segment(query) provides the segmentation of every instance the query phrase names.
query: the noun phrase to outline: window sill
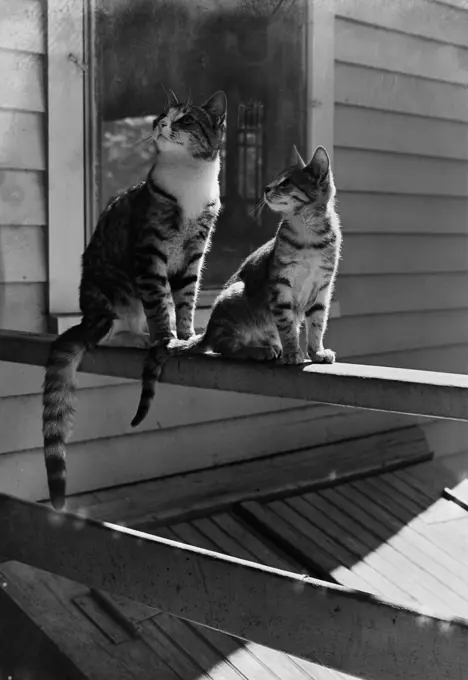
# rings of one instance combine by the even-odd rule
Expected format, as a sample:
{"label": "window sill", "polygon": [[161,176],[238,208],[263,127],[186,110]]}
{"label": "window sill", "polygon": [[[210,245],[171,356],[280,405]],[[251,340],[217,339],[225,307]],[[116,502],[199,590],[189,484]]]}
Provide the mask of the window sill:
{"label": "window sill", "polygon": [[[196,329],[198,333],[205,327],[208,321],[212,304],[219,292],[218,290],[209,290],[207,291],[202,291],[200,295],[196,315]],[[53,314],[49,316],[49,332],[55,334],[60,334],[69,328],[79,323],[81,319],[81,314]],[[330,316],[331,319],[341,317],[340,305],[338,301],[332,301]]]}

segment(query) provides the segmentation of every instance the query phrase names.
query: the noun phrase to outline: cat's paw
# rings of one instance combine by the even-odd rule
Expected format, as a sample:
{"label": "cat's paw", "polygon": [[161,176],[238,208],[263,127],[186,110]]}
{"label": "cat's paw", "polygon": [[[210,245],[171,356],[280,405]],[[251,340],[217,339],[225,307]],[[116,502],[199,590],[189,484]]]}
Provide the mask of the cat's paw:
{"label": "cat's paw", "polygon": [[192,329],[188,329],[180,330],[177,331],[177,337],[179,340],[183,340],[185,341],[189,340],[196,335],[195,331],[192,327]]}
{"label": "cat's paw", "polygon": [[308,350],[308,355],[310,359],[313,363],[328,363],[330,364],[335,362],[336,356],[335,352],[330,349],[324,349],[316,351],[312,350]]}
{"label": "cat's paw", "polygon": [[280,356],[280,348],[274,346],[266,345],[264,346],[248,346],[243,349],[243,356],[246,360],[263,361],[272,361],[276,359]]}
{"label": "cat's paw", "polygon": [[280,363],[288,365],[296,365],[300,364],[305,363],[306,359],[301,349],[287,352],[283,352],[280,359]]}

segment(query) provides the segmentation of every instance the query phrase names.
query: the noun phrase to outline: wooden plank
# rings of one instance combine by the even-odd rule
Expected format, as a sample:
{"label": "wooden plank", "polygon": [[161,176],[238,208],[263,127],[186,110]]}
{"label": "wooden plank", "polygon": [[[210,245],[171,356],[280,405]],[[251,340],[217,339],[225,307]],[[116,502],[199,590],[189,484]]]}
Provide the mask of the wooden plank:
{"label": "wooden plank", "polygon": [[[169,517],[183,516],[187,511],[199,514],[220,506],[227,507],[246,498],[273,497],[302,488],[311,488],[328,483],[332,475],[335,482],[378,470],[390,469],[415,462],[419,459],[428,459],[431,455],[416,429],[396,431],[392,434],[373,435],[355,443],[349,441],[332,443],[344,435],[334,419],[335,426],[328,424],[321,437],[322,445],[309,449],[273,455],[257,460],[235,461],[228,468],[224,465],[213,469],[200,470],[163,479],[156,479],[133,486],[126,485],[122,487],[95,492],[100,502],[98,507],[87,507],[88,515],[105,521],[119,521],[123,519],[133,524],[146,515],[146,522],[159,519],[167,521]],[[132,518],[123,513],[122,504],[118,502],[125,499],[134,500],[139,516]],[[353,419],[349,419],[349,427],[346,433],[348,439],[358,436],[358,432],[353,426]],[[382,430],[388,430],[388,422],[379,424]],[[318,421],[314,428],[321,429]],[[79,496],[75,501],[79,505]]]}
{"label": "wooden plank", "polygon": [[414,155],[468,161],[468,131],[466,123],[419,117],[391,112],[381,111],[354,106],[345,106],[337,103],[335,110],[335,146],[349,148],[375,150]]}
{"label": "wooden plank", "polygon": [[45,282],[47,278],[47,271],[45,247],[45,235],[43,227],[31,226],[0,226],[0,251],[2,255],[2,265],[0,269],[0,282],[14,283],[19,282]]}
{"label": "wooden plank", "polygon": [[[436,371],[454,373],[468,373],[468,344],[454,345],[447,344],[436,348],[427,348],[407,350],[380,354],[372,354],[349,358],[350,361],[358,363],[371,365],[392,366],[398,368],[407,369]],[[348,360],[346,357],[343,357],[344,362]]]}
{"label": "wooden plank", "polygon": [[[43,333],[47,331],[46,312],[45,285],[38,283],[9,283],[0,285],[0,317],[2,327],[12,329]],[[6,391],[11,395],[12,384],[0,386],[0,397]],[[0,377],[2,374],[2,366],[0,366]],[[12,390],[16,390],[15,384]]]}
{"label": "wooden plank", "polygon": [[457,9],[468,10],[468,4],[467,0],[432,0],[438,4],[442,5],[446,5],[457,8]]}
{"label": "wooden plank", "polygon": [[0,167],[5,168],[36,170],[44,170],[46,166],[45,157],[44,121],[42,114],[0,110]]}
{"label": "wooden plank", "polygon": [[422,234],[411,235],[377,233],[373,235],[367,234],[350,234],[344,239],[343,248],[343,258],[338,277],[349,274],[357,275],[372,274],[402,274],[419,273],[432,274],[440,272],[466,272],[468,259],[468,236],[461,236],[455,235],[442,237],[438,235]]}
{"label": "wooden plank", "polygon": [[[208,641],[225,656],[234,667],[246,677],[259,678],[264,676],[267,668],[274,671],[274,677],[283,680],[297,680],[305,676],[317,680],[326,680],[331,675],[336,679],[337,675],[322,666],[304,661],[302,667],[298,665],[298,659],[265,647],[251,643],[240,645],[238,640],[201,626],[194,626],[195,632]],[[190,527],[195,527],[203,533],[203,540],[199,544],[197,534],[191,529],[184,531],[185,540],[194,545],[217,551],[222,545],[226,554],[256,561],[260,563],[288,570],[301,570],[302,566],[289,556],[279,560],[276,554],[266,547],[264,537],[257,539],[251,529],[242,524],[232,515],[224,514],[190,523]],[[224,535],[220,535],[218,529],[219,525],[225,529]],[[345,680],[340,673],[339,680]],[[248,544],[248,552],[243,548]],[[177,531],[179,524],[173,528]]]}
{"label": "wooden plank", "polygon": [[[335,12],[337,16],[400,32],[432,39],[438,41],[468,47],[468,16],[449,7],[444,7],[425,0],[413,0],[409,3],[405,0],[394,0],[390,6],[385,0],[375,0],[371,3],[363,2],[359,0],[335,0]],[[460,5],[460,0],[452,0],[455,6]],[[461,2],[466,4],[466,0],[461,0]]]}
{"label": "wooden plank", "polygon": [[1,107],[7,109],[16,109],[26,111],[45,112],[44,60],[42,56],[11,51],[0,51],[0,97]]}
{"label": "wooden plank", "polygon": [[468,55],[468,50],[463,47],[441,43],[378,28],[339,18],[335,21],[335,59],[341,62],[376,68],[409,75],[463,85],[468,85],[468,74],[465,66]]}
{"label": "wooden plank", "polygon": [[[452,611],[462,615],[466,612],[468,600],[468,590],[465,577],[466,569],[467,551],[462,545],[453,552],[454,541],[447,538],[441,541],[431,542],[430,526],[424,522],[422,510],[421,514],[408,502],[408,498],[396,494],[391,485],[384,483],[382,477],[357,483],[353,486],[367,499],[366,508],[376,516],[375,505],[380,506],[384,514],[390,514],[406,524],[389,542],[393,545],[399,545],[399,550],[426,573],[421,575],[421,579],[433,584],[433,589],[438,591]],[[434,578],[439,581],[434,583]],[[450,578],[446,578],[450,572]],[[452,545],[452,550],[448,549]]]}
{"label": "wooden plank", "polygon": [[335,76],[335,101],[339,103],[436,118],[468,122],[468,90],[462,86],[384,71],[378,69],[340,63],[336,63]]}
{"label": "wooden plank", "polygon": [[[298,570],[297,566],[291,558],[284,556],[280,550],[272,548],[265,539],[261,539],[247,526],[232,515],[227,513],[213,515],[211,518],[212,522],[219,527],[235,541],[237,545],[243,545],[259,563],[266,564],[281,569],[291,569]],[[227,554],[238,554],[235,552]]]}
{"label": "wooden plank", "polygon": [[157,625],[157,620],[161,615],[145,621],[140,627],[140,631],[144,636],[145,641],[158,655],[176,675],[178,680],[194,680],[194,678],[206,680],[209,676],[201,672],[197,663],[182,651],[175,641],[168,637]]}
{"label": "wooden plank", "polygon": [[308,17],[306,46],[307,74],[307,157],[312,158],[315,148],[319,145],[325,146],[333,164],[334,138],[334,101],[335,43],[335,19],[332,2],[325,3],[318,0],[307,0]]}
{"label": "wooden plank", "polygon": [[61,680],[65,678],[72,680],[87,680],[85,676],[75,667],[69,661],[46,634],[14,600],[8,591],[2,590],[0,598],[1,605],[0,612],[0,672],[2,678],[29,677],[35,680]]}
{"label": "wooden plank", "polygon": [[[177,431],[167,430],[71,444],[68,449],[69,493],[80,493],[164,477],[246,460],[251,460],[302,448],[307,450],[314,444],[391,429],[395,423],[386,416],[377,422],[369,419],[369,415],[356,412],[357,417],[351,415],[315,421],[312,428],[309,420],[290,413],[288,418],[278,419],[276,414],[224,421],[181,428]],[[48,499],[42,448],[23,451],[17,451],[0,456],[0,489],[28,499]],[[131,521],[153,519],[155,514],[172,517],[183,509],[187,513],[187,504],[178,496],[175,501],[162,494],[165,504],[160,504],[154,495],[144,499],[131,497],[128,505],[119,499],[98,510],[108,517]],[[221,452],[218,444],[221,439],[226,442]],[[402,426],[409,421],[405,418],[395,424]],[[349,463],[351,468],[356,467],[356,460]],[[202,499],[199,504],[204,507]]]}
{"label": "wooden plank", "polygon": [[45,193],[45,178],[44,173],[6,170],[0,170],[0,202],[2,206],[0,213],[0,225],[46,225]]}
{"label": "wooden plank", "polygon": [[6,0],[0,0],[0,49],[17,50],[43,54],[45,50],[45,25],[44,6],[40,0]]}
{"label": "wooden plank", "polygon": [[[329,501],[327,507],[332,523],[330,523],[328,533],[342,540],[345,533],[352,541],[365,540],[367,544],[357,554],[358,558],[352,572],[360,575],[368,573],[369,567],[386,577],[392,584],[389,590],[384,590],[385,595],[391,595],[394,584],[405,593],[406,598],[415,598],[438,611],[445,611],[447,615],[462,614],[466,611],[466,586],[454,572],[451,576],[454,584],[452,591],[446,582],[448,572],[447,564],[436,550],[426,551],[423,546],[426,542],[415,532],[410,532],[402,528],[402,533],[393,533],[378,513],[374,514],[375,508],[371,503],[365,504],[365,498],[358,501],[362,506],[353,504],[341,493],[341,489],[337,487],[334,496],[323,491],[324,500]],[[306,497],[311,509],[311,516],[315,518],[316,500],[311,493]],[[367,515],[378,517],[377,528],[368,529]],[[342,525],[342,517],[348,519],[346,531]],[[333,521],[337,525],[333,529]]]}
{"label": "wooden plank", "polygon": [[[451,309],[468,309],[468,273],[439,273],[418,275],[401,273],[397,275],[381,273],[362,276],[350,275],[338,275],[336,293],[340,300],[341,317],[414,311],[433,311]],[[404,249],[405,238],[401,244]]]}
{"label": "wooden plank", "polygon": [[[78,678],[87,678],[134,680],[139,677],[146,677],[147,670],[152,667],[156,670],[157,659],[142,642],[132,640],[131,644],[114,645],[72,604],[71,600],[74,594],[86,593],[86,589],[78,584],[69,582],[59,584],[53,576],[17,563],[1,564],[2,592],[6,591],[8,595],[53,642],[56,648],[59,639],[61,653],[68,661],[64,669],[72,667]],[[176,680],[174,675],[161,673],[162,680]],[[65,673],[62,677],[69,678]]]}
{"label": "wooden plank", "polygon": [[409,557],[418,564],[438,563],[443,566],[445,576],[449,574],[459,598],[462,592],[466,595],[466,568],[464,564],[465,559],[459,560],[460,553],[459,540],[446,531],[442,534],[426,520],[431,514],[432,507],[422,515],[415,516],[410,512],[404,512],[402,516],[396,516],[400,509],[395,507],[395,500],[385,495],[382,498],[359,483],[344,486],[334,489],[320,492],[341,508],[361,525],[365,526],[378,538],[383,539],[400,552]]}
{"label": "wooden plank", "polygon": [[[468,669],[468,622],[458,619],[448,621],[434,617],[423,608],[408,609],[367,594],[198,549],[116,526],[84,521],[82,530],[78,532],[73,528],[78,517],[64,513],[59,515],[44,507],[2,496],[0,518],[2,541],[2,559],[15,559],[94,587],[122,595],[180,617],[307,659],[326,663],[330,667],[374,680],[406,680],[424,677],[428,680],[461,678]],[[429,648],[437,655],[437,665],[427,652]],[[209,584],[200,598],[202,583]],[[140,556],[135,562],[135,550]],[[420,625],[422,615],[426,625]]]}
{"label": "wooden plank", "polygon": [[[213,356],[177,357],[169,360],[162,371],[161,382],[197,387],[275,396],[379,410],[453,419],[468,420],[468,376],[399,370],[342,364],[327,365],[311,364],[296,367],[245,362],[234,362]],[[137,379],[141,374],[141,364],[146,352],[135,349],[101,347],[87,354],[80,367],[82,371]],[[0,331],[0,360],[43,365],[47,359],[53,336],[39,336],[27,333]],[[445,321],[454,320],[461,321],[458,312],[445,312]],[[391,337],[395,331],[394,320],[388,315],[392,325]],[[416,314],[411,316],[411,321],[421,322]],[[362,328],[359,328],[359,340],[362,345]],[[342,319],[333,320],[336,329]]]}
{"label": "wooden plank", "polygon": [[452,234],[466,234],[468,229],[468,199],[461,197],[399,195],[397,202],[392,194],[378,193],[339,191],[339,212],[341,217],[346,239],[349,233],[393,233],[414,234],[418,233],[429,234],[439,234],[445,237]]}
{"label": "wooden plank", "polygon": [[[373,591],[393,597],[401,597],[409,602],[415,599],[440,611],[445,611],[447,615],[452,615],[458,610],[448,607],[443,597],[438,597],[424,580],[422,584],[414,573],[416,568],[404,553],[400,553],[384,540],[378,540],[360,526],[355,527],[348,515],[344,515],[331,504],[325,505],[323,511],[320,510],[320,498],[316,498],[316,494],[308,494],[302,499],[290,499],[289,503],[295,503],[309,522],[322,527],[329,539],[334,540],[339,544],[347,545],[354,555],[351,567],[353,574],[362,577]],[[401,579],[401,573],[405,573],[405,579]]]}
{"label": "wooden plank", "polygon": [[[242,676],[236,672],[229,662],[225,661],[222,653],[212,646],[207,644],[205,640],[195,632],[195,630],[184,622],[172,616],[163,614],[154,619],[153,623],[165,636],[174,641],[176,645],[187,659],[191,659],[196,671],[202,670],[203,674],[213,680],[241,680]],[[237,647],[242,644],[239,640],[234,643]]]}
{"label": "wooden plank", "polygon": [[270,539],[274,541],[284,550],[303,565],[303,571],[307,574],[343,584],[350,588],[366,589],[365,583],[358,577],[353,575],[349,568],[350,560],[341,553],[340,557],[345,563],[340,566],[335,553],[337,546],[335,542],[328,540],[322,531],[307,527],[306,531],[301,531],[300,522],[297,516],[288,519],[272,509],[270,505],[266,505],[256,502],[246,502],[236,509],[236,513],[259,530]]}
{"label": "wooden plank", "polygon": [[47,40],[48,56],[48,125],[53,134],[48,135],[48,206],[49,228],[48,251],[49,277],[49,312],[54,314],[79,312],[77,292],[81,274],[81,256],[85,243],[85,172],[84,151],[85,147],[84,132],[84,71],[68,57],[71,53],[79,64],[85,62],[83,30],[84,22],[83,18],[84,6],[83,0],[61,0],[60,5],[49,3],[47,16],[48,24]]}
{"label": "wooden plank", "polygon": [[[244,644],[232,637],[220,634],[219,632],[198,626],[196,630],[202,641],[208,644],[229,660],[229,664],[234,667],[241,678],[251,678],[257,680],[294,680],[304,680],[302,673],[295,668],[286,654],[262,647],[260,645]],[[263,662],[251,649],[264,651],[265,656]]]}
{"label": "wooden plank", "polygon": [[421,194],[468,197],[468,163],[453,160],[439,159],[435,162],[428,158],[375,151],[335,148],[335,173],[339,187],[347,191],[379,192],[397,194]]}

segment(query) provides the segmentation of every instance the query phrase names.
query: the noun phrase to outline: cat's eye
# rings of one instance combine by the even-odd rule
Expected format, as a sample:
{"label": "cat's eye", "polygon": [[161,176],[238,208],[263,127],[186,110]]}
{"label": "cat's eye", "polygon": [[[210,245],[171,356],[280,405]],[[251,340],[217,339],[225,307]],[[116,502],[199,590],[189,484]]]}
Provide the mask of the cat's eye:
{"label": "cat's eye", "polygon": [[281,187],[286,187],[289,183],[289,178],[285,178],[276,186]]}
{"label": "cat's eye", "polygon": [[193,116],[190,114],[185,114],[180,118],[179,118],[177,122],[179,123],[188,124],[192,123],[194,120]]}

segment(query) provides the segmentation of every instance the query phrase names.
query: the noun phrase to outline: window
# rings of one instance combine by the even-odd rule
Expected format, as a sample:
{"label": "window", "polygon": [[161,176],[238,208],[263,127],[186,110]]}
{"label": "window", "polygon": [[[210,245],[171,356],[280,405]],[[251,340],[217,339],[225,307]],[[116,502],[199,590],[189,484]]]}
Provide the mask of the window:
{"label": "window", "polygon": [[[306,55],[306,0],[85,0],[65,0],[63,13],[49,12],[49,117],[52,127],[49,146],[50,169],[50,271],[51,313],[60,316],[79,313],[77,296],[81,253],[108,198],[146,177],[154,155],[148,139],[154,117],[166,106],[164,87],[173,89],[181,99],[189,95],[196,101],[202,101],[217,89],[224,89],[228,97],[228,125],[222,153],[221,189],[223,208],[207,260],[200,303],[209,307],[215,294],[242,259],[274,234],[278,218],[269,210],[257,210],[264,184],[289,162],[293,143],[305,152],[312,144],[311,136],[327,140],[331,149],[329,105],[333,105],[327,82],[327,115],[312,116],[306,105],[307,75],[304,63],[310,62],[310,45]],[[316,90],[323,80],[314,77],[310,81]],[[323,36],[326,55],[334,56]],[[323,126],[319,136],[315,128]]]}
{"label": "window", "polygon": [[223,153],[221,185],[224,210],[219,219],[203,280],[203,289],[217,289],[224,283],[228,274],[233,273],[243,258],[274,233],[277,218],[266,210],[259,214],[256,210],[265,182],[289,161],[292,145],[303,146],[305,139],[304,54],[304,2],[287,0],[222,0],[179,0],[169,3],[164,0],[95,0],[96,14],[94,50],[95,58],[96,105],[98,203],[100,210],[112,195],[144,178],[152,163],[152,145],[144,140],[151,133],[151,119],[163,109],[166,99],[164,88],[172,88],[182,100],[190,94],[194,101],[202,102],[217,89],[225,89],[228,99],[228,126]]}

